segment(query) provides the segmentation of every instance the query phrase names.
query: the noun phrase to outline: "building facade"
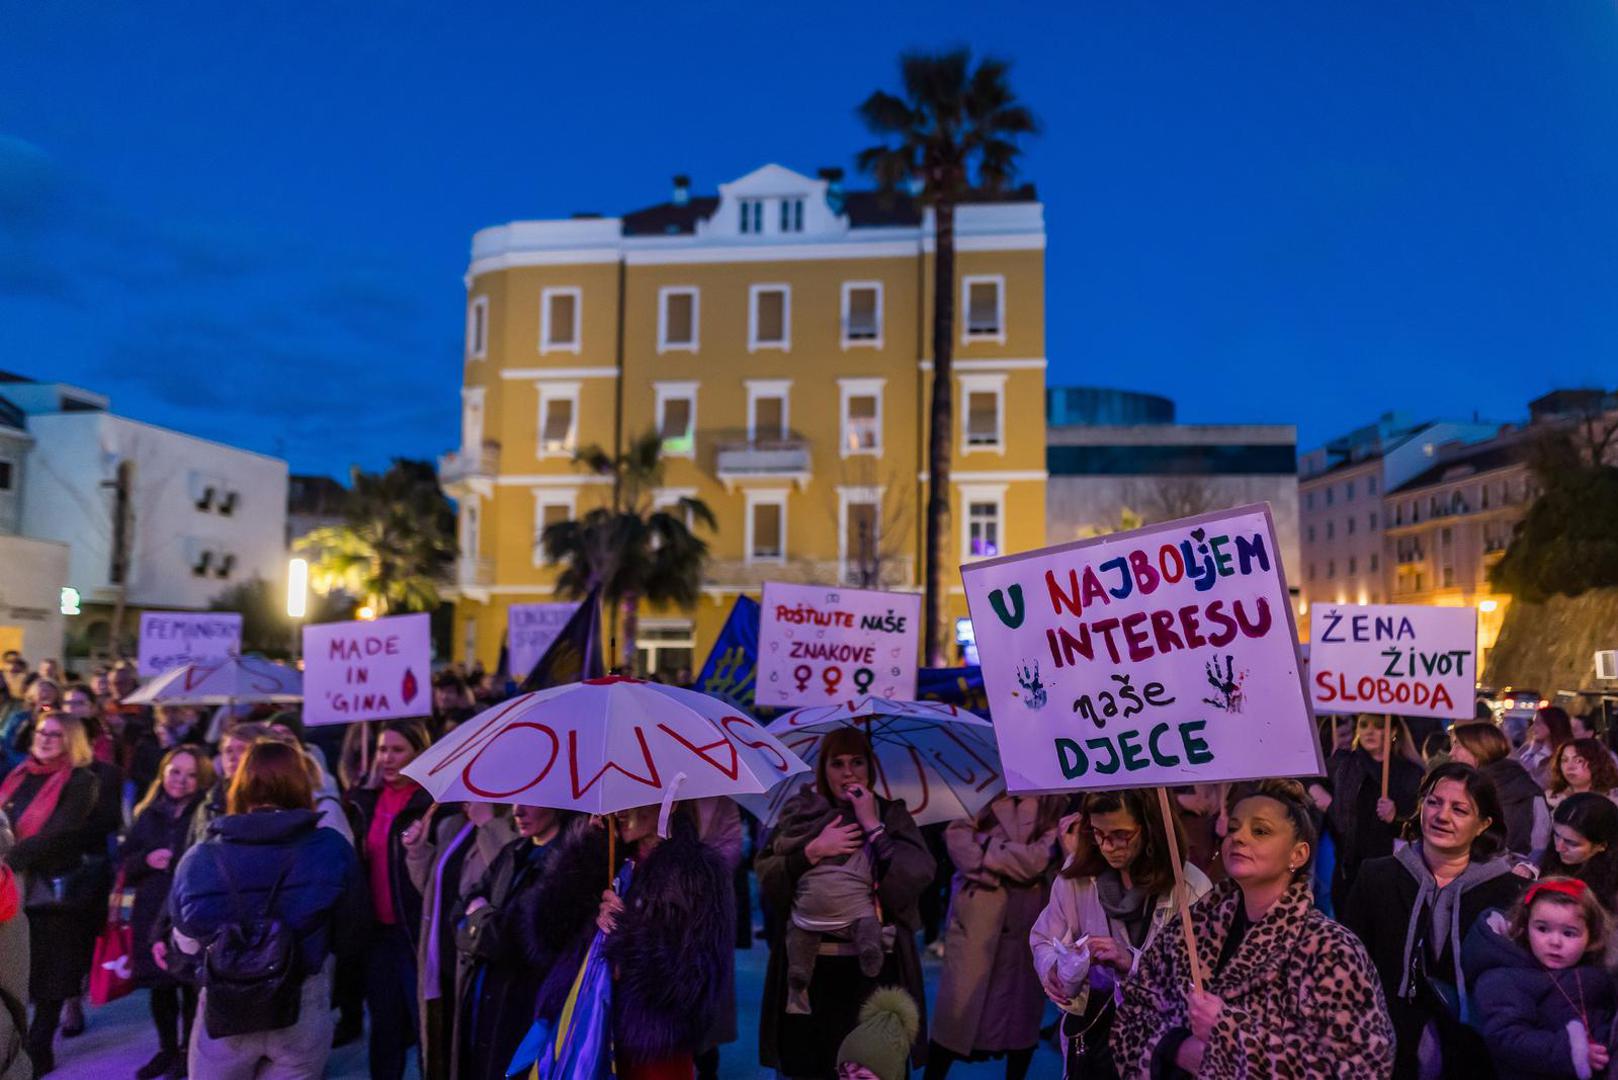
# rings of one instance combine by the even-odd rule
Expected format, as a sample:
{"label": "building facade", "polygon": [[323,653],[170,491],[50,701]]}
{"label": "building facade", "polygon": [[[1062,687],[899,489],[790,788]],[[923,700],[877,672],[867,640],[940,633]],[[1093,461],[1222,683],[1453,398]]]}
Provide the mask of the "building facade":
{"label": "building facade", "polygon": [[[1253,503],[1269,503],[1283,565],[1294,590],[1299,558],[1295,427],[1288,425],[1198,425],[1173,423],[1173,404],[1162,398],[1119,391],[1065,387],[1048,391],[1047,466],[1048,480],[1046,533],[1053,544]],[[1105,422],[1130,416],[1146,418],[1132,423]]]}
{"label": "building facade", "polygon": [[[680,177],[670,201],[619,217],[516,222],[477,233],[469,266],[461,447],[440,460],[441,478],[459,506],[462,559],[457,576],[457,657],[496,661],[510,604],[553,599],[555,574],[535,542],[543,527],[609,501],[611,485],[574,464],[575,450],[591,444],[610,448],[651,430],[662,436],[667,475],[656,499],[701,498],[716,514],[703,599],[693,612],[645,610],[639,623],[642,666],[669,674],[700,663],[735,598],[773,580],[918,588],[931,362],[931,219],[906,197],[845,191],[834,170],[814,179],[772,164],[720,187],[717,196],[694,196]],[[1036,547],[1044,541],[1045,451],[1042,411],[1045,361],[1043,209],[1031,193],[959,208],[954,365],[956,423],[947,563]],[[950,615],[967,613],[957,575],[948,574]]]}
{"label": "building facade", "polygon": [[[22,533],[70,547],[66,585],[77,591],[84,610],[69,621],[68,632],[93,651],[108,645],[109,615],[121,600],[126,609],[204,609],[223,591],[257,577],[277,582],[285,572],[287,466],[284,461],[113,415],[105,398],[55,383],[6,384],[4,393],[23,407],[34,443],[27,460],[20,516]],[[134,636],[132,619],[121,628],[126,639]]]}
{"label": "building facade", "polygon": [[22,494],[27,475],[27,463],[34,441],[27,429],[26,414],[14,402],[0,396],[0,567],[0,651],[17,650],[32,662],[48,658],[60,659],[63,654],[64,609],[72,606],[62,592],[67,583],[68,545],[22,535]]}

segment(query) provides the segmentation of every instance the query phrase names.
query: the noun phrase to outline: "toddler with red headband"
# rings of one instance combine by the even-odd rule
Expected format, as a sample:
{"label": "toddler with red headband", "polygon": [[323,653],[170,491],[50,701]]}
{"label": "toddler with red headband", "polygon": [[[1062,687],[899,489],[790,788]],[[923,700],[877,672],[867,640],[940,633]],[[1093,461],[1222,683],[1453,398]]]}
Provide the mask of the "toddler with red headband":
{"label": "toddler with red headband", "polygon": [[1503,925],[1497,920],[1479,920],[1464,950],[1468,981],[1474,988],[1475,1015],[1471,1018],[1483,1035],[1500,1076],[1526,1078],[1590,1078],[1607,1076],[1614,1040],[1614,1020],[1618,1013],[1618,987],[1602,963],[1609,931],[1609,916],[1583,881],[1554,876],[1531,885]]}

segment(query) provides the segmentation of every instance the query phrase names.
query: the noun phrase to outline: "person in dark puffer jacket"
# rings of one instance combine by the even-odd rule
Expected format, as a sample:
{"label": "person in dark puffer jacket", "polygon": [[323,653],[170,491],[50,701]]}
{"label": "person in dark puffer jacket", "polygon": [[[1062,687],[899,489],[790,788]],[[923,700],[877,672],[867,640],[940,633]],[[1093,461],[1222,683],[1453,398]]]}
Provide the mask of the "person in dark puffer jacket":
{"label": "person in dark puffer jacket", "polygon": [[[174,947],[164,960],[171,971],[182,954],[192,962],[224,926],[257,917],[280,879],[273,914],[297,936],[303,983],[298,1021],[285,1029],[215,1039],[207,1035],[205,1022],[196,1026],[190,1050],[189,1075],[217,1080],[249,1079],[267,1067],[284,1076],[317,1077],[322,1076],[332,1042],[331,985],[332,957],[353,955],[363,944],[368,918],[368,896],[353,849],[338,832],[321,828],[302,751],[279,742],[259,742],[248,749],[231,784],[226,816],[211,824],[207,840],[190,848],[179,864],[170,898]],[[208,991],[203,988],[199,1012],[206,1018]]]}
{"label": "person in dark puffer jacket", "polygon": [[539,994],[537,1015],[552,1022],[558,1017],[596,929],[607,930],[604,955],[613,974],[612,1017],[618,1076],[624,1080],[659,1080],[692,1076],[694,1054],[703,1049],[725,999],[734,933],[733,899],[729,871],[721,854],[699,841],[694,817],[683,803],[671,817],[669,839],[657,837],[658,807],[645,807],[617,814],[619,864],[633,860],[632,876],[623,898],[602,893],[608,877],[605,831],[594,825],[571,831],[544,884],[524,907],[545,922],[523,918],[530,958],[555,955]]}
{"label": "person in dark puffer jacket", "polygon": [[1450,759],[1474,766],[1495,785],[1505,817],[1507,850],[1536,862],[1540,861],[1551,846],[1552,830],[1551,812],[1543,790],[1521,763],[1510,756],[1510,742],[1493,722],[1457,724],[1451,731]]}
{"label": "person in dark puffer jacket", "polygon": [[1618,987],[1602,962],[1608,939],[1609,916],[1584,882],[1565,877],[1542,880],[1530,888],[1507,922],[1492,927],[1493,916],[1476,924],[1463,949],[1468,976],[1476,989],[1476,1022],[1499,1073],[1520,1080],[1586,1080],[1605,1075],[1612,1055],[1614,1018],[1618,1013]]}

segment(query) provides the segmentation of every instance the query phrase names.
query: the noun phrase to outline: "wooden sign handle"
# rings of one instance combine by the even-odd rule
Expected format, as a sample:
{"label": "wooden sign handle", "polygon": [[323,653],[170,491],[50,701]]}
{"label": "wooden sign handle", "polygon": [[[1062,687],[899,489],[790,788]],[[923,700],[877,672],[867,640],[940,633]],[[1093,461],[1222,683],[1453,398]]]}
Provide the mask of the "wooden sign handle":
{"label": "wooden sign handle", "polygon": [[1384,721],[1384,755],[1382,763],[1381,782],[1381,798],[1386,800],[1389,796],[1389,779],[1391,760],[1393,755],[1392,734],[1392,714],[1385,714]]}
{"label": "wooden sign handle", "polygon": [[1200,992],[1206,983],[1204,971],[1197,950],[1191,924],[1189,892],[1185,879],[1177,837],[1173,824],[1176,811],[1167,788],[1158,786],[1157,791],[1170,857],[1175,879],[1174,892],[1179,913],[1182,933],[1187,949],[1194,988]]}

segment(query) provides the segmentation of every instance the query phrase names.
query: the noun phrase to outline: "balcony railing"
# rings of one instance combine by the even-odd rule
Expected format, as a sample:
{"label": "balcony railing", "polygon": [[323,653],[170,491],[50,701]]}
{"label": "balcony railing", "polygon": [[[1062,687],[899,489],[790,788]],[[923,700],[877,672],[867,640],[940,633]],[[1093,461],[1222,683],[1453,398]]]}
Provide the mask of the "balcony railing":
{"label": "balcony railing", "polygon": [[749,438],[744,433],[722,433],[716,440],[715,473],[727,486],[741,480],[760,478],[787,478],[796,480],[800,486],[806,483],[811,472],[812,460],[808,440],[797,434],[789,432],[783,436]]}
{"label": "balcony railing", "polygon": [[439,463],[440,482],[446,486],[464,482],[468,480],[492,478],[498,473],[501,447],[498,441],[486,440],[478,447],[466,447],[440,456]]}
{"label": "balcony railing", "polygon": [[757,586],[769,581],[835,586],[893,589],[915,585],[914,559],[908,555],[880,559],[864,565],[844,565],[835,560],[788,559],[781,561],[710,560],[706,569],[706,581],[712,585]]}

